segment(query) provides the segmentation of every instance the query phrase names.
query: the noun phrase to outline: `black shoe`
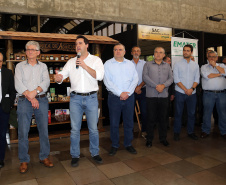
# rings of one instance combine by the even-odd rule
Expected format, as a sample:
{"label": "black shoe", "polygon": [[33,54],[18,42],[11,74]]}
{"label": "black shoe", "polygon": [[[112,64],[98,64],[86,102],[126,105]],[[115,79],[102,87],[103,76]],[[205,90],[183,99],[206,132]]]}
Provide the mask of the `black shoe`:
{"label": "black shoe", "polygon": [[102,158],[98,155],[97,155],[91,158],[96,162],[96,163],[101,164],[103,163]]}
{"label": "black shoe", "polygon": [[109,153],[110,156],[114,156],[117,152],[117,148],[113,147],[111,147],[111,149]]}
{"label": "black shoe", "polygon": [[174,133],[174,139],[175,141],[179,141],[180,139],[180,134],[178,133]]}
{"label": "black shoe", "polygon": [[137,154],[137,152],[134,148],[133,146],[130,146],[126,147],[126,150],[132,154]]}
{"label": "black shoe", "polygon": [[0,160],[0,168],[3,168],[4,166],[4,161],[2,160]]}
{"label": "black shoe", "polygon": [[167,140],[164,140],[159,142],[161,143],[165,146],[168,146],[169,144]]}
{"label": "black shoe", "polygon": [[189,137],[194,140],[198,140],[198,138],[193,132],[192,134],[188,134],[188,138]]}
{"label": "black shoe", "polygon": [[79,158],[72,158],[71,163],[72,168],[73,167],[77,167],[78,165]]}
{"label": "black shoe", "polygon": [[148,148],[152,147],[152,142],[151,141],[147,141],[146,144],[146,145]]}

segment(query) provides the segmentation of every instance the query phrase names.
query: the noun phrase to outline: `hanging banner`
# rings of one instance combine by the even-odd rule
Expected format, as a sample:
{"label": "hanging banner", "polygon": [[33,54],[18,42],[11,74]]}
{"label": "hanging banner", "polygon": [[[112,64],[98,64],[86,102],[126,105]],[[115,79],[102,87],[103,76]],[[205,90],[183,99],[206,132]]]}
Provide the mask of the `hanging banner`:
{"label": "hanging banner", "polygon": [[142,25],[138,25],[138,39],[151,40],[165,41],[169,41],[171,40],[172,32],[172,28],[161,27],[153,26]]}
{"label": "hanging banner", "polygon": [[173,69],[173,65],[178,61],[179,61],[183,59],[183,47],[188,44],[192,45],[193,47],[193,52],[192,56],[194,57],[195,62],[198,62],[198,39],[192,39],[176,37],[171,37],[171,57],[172,67]]}

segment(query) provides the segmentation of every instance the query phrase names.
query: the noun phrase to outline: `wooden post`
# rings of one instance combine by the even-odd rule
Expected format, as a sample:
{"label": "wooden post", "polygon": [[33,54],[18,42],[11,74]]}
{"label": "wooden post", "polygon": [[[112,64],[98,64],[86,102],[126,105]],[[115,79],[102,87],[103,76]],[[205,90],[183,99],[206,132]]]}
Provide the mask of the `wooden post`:
{"label": "wooden post", "polygon": [[[7,40],[5,41],[6,43],[6,60],[10,60],[10,53],[13,53],[13,41],[11,40]],[[14,72],[13,62],[7,62],[7,68],[12,70],[13,74]]]}
{"label": "wooden post", "polygon": [[37,18],[37,32],[40,33],[40,15],[38,15]]}
{"label": "wooden post", "polygon": [[94,35],[94,20],[92,20],[91,23],[92,31],[92,35]]}
{"label": "wooden post", "polygon": [[[100,118],[103,116],[102,113],[102,81],[98,83],[99,89],[98,95],[99,103],[100,112],[99,117]],[[100,45],[98,44],[93,44],[93,54],[101,58]],[[101,130],[103,130],[103,121],[102,119],[99,119],[98,125],[98,129]]]}

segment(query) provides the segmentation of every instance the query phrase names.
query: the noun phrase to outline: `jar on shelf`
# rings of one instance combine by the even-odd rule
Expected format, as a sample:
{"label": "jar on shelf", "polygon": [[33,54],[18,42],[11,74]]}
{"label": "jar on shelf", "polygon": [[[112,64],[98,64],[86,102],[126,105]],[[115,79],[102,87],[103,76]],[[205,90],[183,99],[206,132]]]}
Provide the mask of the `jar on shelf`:
{"label": "jar on shelf", "polygon": [[10,60],[14,60],[14,56],[13,53],[10,53]]}
{"label": "jar on shelf", "polygon": [[49,67],[49,74],[53,74],[53,67]]}
{"label": "jar on shelf", "polygon": [[50,60],[54,60],[54,59],[53,55],[50,55]]}
{"label": "jar on shelf", "polygon": [[55,57],[55,61],[58,61],[60,59],[57,57]]}
{"label": "jar on shelf", "polygon": [[43,54],[41,57],[41,60],[45,60],[45,56]]}
{"label": "jar on shelf", "polygon": [[16,55],[16,60],[20,60],[20,55]]}
{"label": "jar on shelf", "polygon": [[65,60],[68,60],[69,59],[68,55],[65,55]]}
{"label": "jar on shelf", "polygon": [[61,55],[61,60],[64,60],[64,55]]}
{"label": "jar on shelf", "polygon": [[46,60],[49,60],[50,59],[49,56],[46,56]]}
{"label": "jar on shelf", "polygon": [[25,56],[22,56],[21,59],[24,60],[25,60]]}

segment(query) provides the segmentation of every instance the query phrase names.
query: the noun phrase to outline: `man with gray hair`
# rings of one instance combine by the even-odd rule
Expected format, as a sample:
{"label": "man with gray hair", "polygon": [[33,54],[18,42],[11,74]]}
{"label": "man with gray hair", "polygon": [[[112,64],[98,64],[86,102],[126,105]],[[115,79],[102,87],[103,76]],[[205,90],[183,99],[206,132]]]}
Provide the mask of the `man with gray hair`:
{"label": "man with gray hair", "polygon": [[45,93],[48,89],[50,82],[48,70],[46,64],[43,63],[37,60],[37,57],[40,53],[40,47],[38,42],[34,41],[29,41],[26,45],[26,50],[27,60],[21,62],[16,65],[15,74],[15,87],[19,95],[17,110],[18,120],[18,153],[19,159],[21,163],[20,168],[20,173],[26,173],[28,169],[28,164],[30,160],[30,157],[28,153],[29,146],[28,135],[30,128],[30,124],[33,112],[36,119],[38,131],[39,131],[40,151],[39,155],[40,163],[44,164],[47,167],[53,167],[53,163],[48,158],[50,151],[50,146],[48,136],[48,100]]}
{"label": "man with gray hair", "polygon": [[167,126],[168,120],[167,122],[168,113],[167,115],[168,103],[168,90],[169,86],[173,83],[173,79],[172,70],[169,64],[168,64],[162,60],[165,56],[165,52],[164,48],[160,47],[156,47],[154,51],[154,60],[145,64],[143,71],[143,81],[145,82],[146,86],[147,108],[148,115],[147,120],[147,138],[146,147],[152,147],[152,141],[154,137],[154,128],[158,122],[159,139],[161,143],[165,146],[170,145],[166,139],[167,135]]}
{"label": "man with gray hair", "polygon": [[219,64],[217,63],[218,57],[217,53],[214,51],[209,51],[207,56],[209,63],[202,66],[201,69],[202,82],[203,94],[203,122],[202,129],[201,138],[205,138],[210,134],[211,128],[211,114],[213,110],[213,108],[216,102],[216,105],[217,111],[219,118],[218,124],[219,126],[220,132],[224,139],[226,139],[226,96],[225,92],[226,86],[226,77],[225,79],[226,74],[225,72],[226,66],[223,64]]}

